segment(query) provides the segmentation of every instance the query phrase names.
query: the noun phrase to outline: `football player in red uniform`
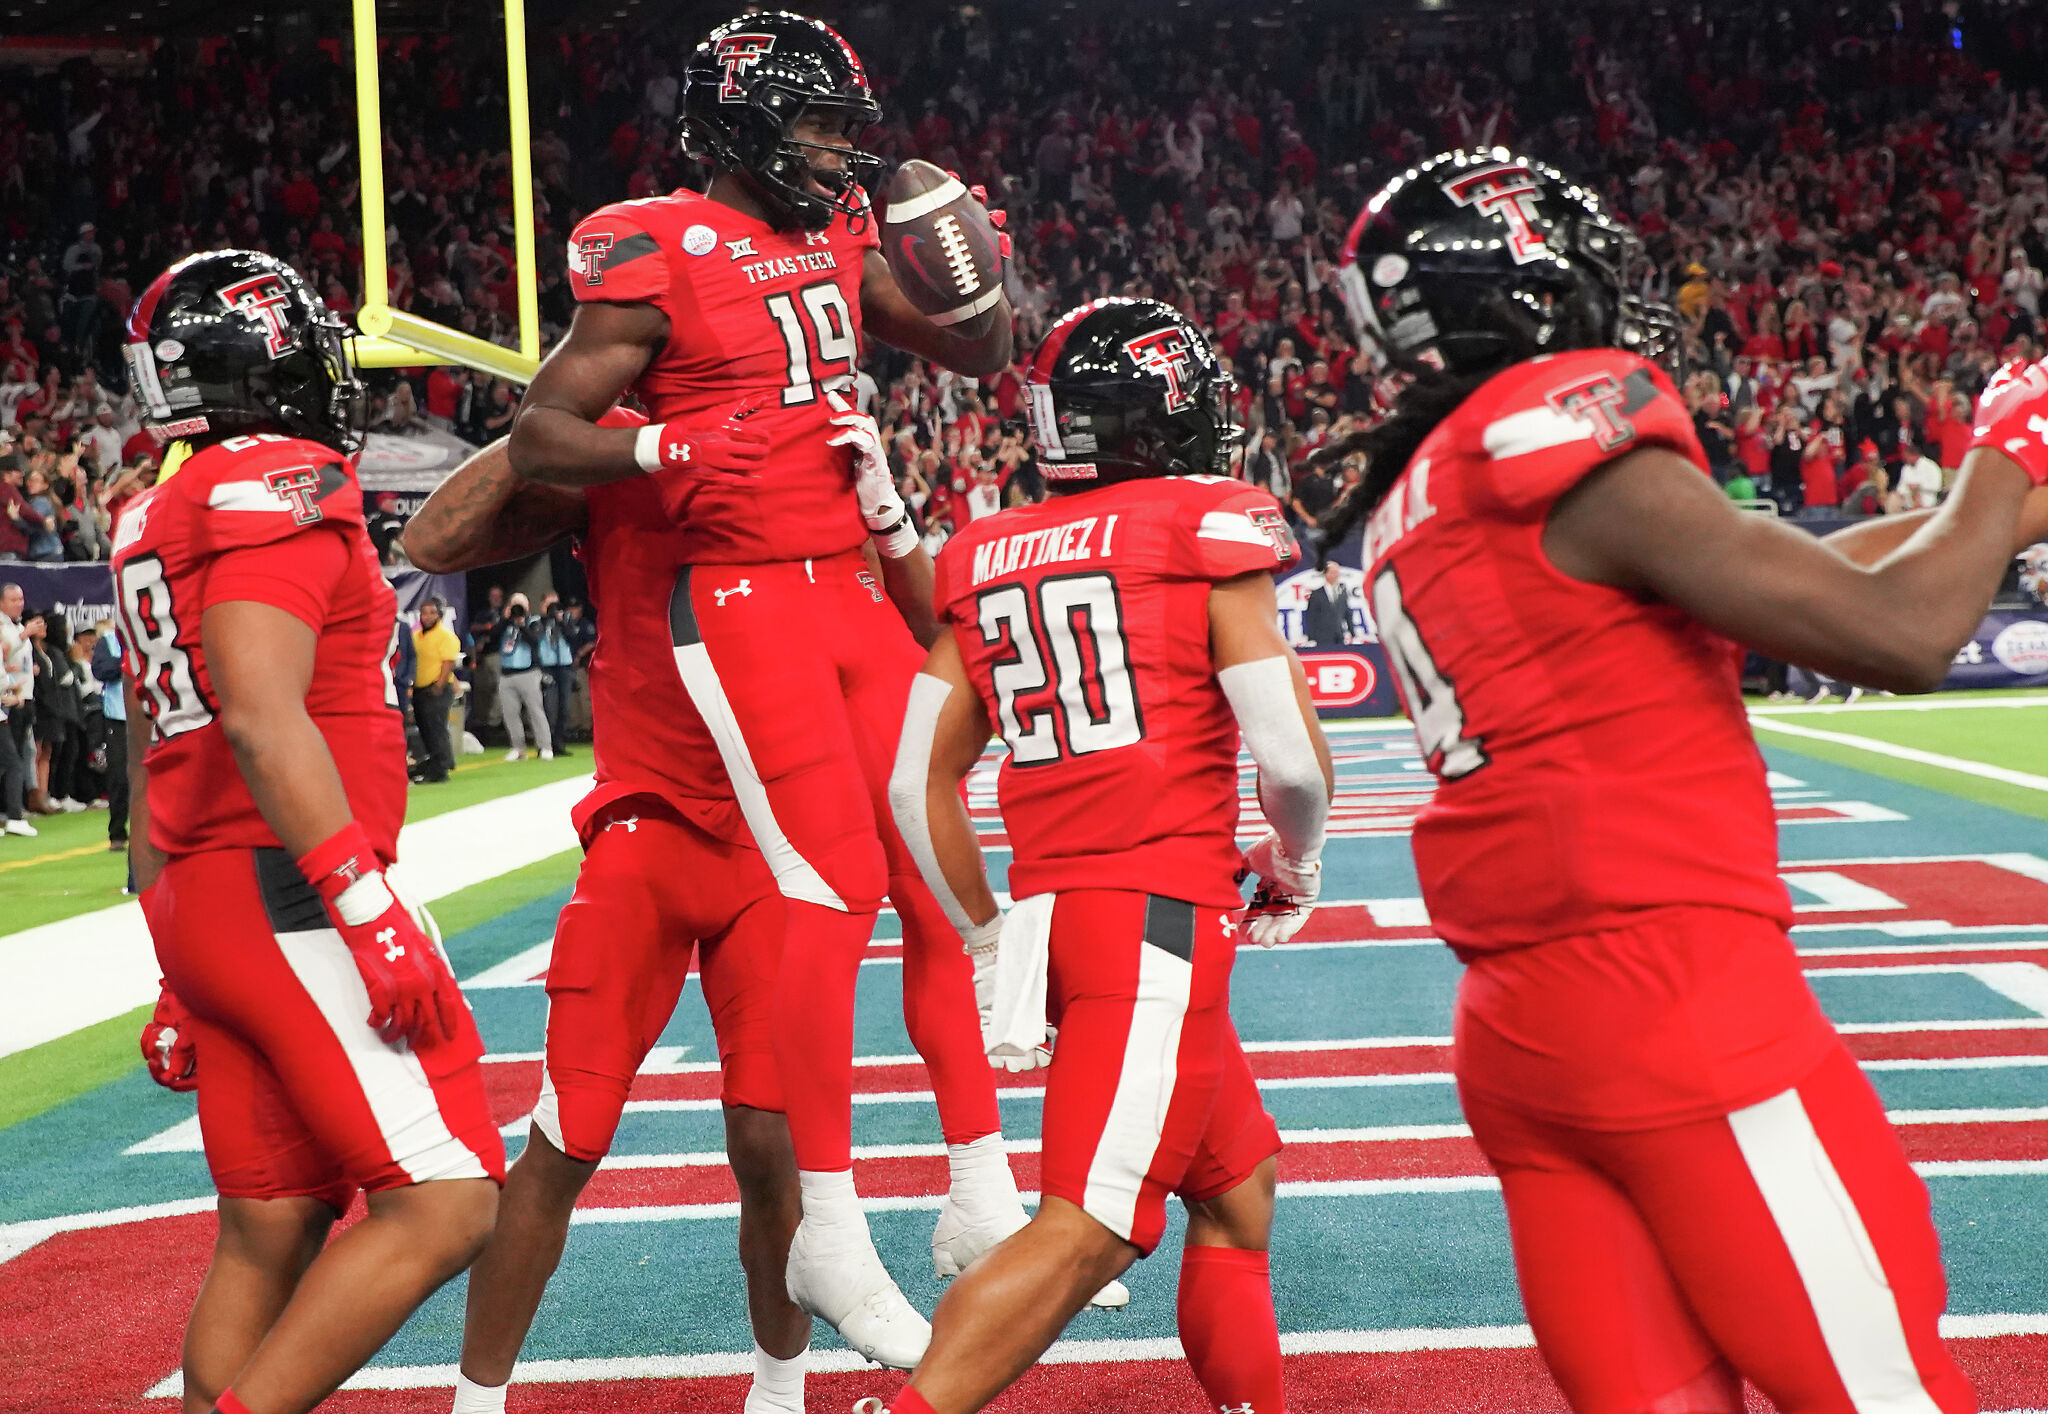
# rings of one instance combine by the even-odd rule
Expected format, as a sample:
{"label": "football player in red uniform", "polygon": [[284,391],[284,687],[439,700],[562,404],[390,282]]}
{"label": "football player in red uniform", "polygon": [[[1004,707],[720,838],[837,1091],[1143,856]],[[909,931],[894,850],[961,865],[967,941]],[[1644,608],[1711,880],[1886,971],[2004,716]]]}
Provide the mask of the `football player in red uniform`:
{"label": "football player in red uniform", "polygon": [[1458,994],[1455,1064],[1467,1120],[1503,1184],[1522,1292],[1538,1344],[1574,1410],[1738,1414],[1745,1376],[1785,1411],[1975,1410],[1974,1395],[1937,1335],[1945,1283],[1929,1205],[1875,1094],[1806,987],[1791,942],[1772,800],[1737,682],[1742,645],[1877,688],[1932,690],[1979,621],[2014,549],[2022,499],[2048,476],[2048,371],[2003,374],[1980,402],[1976,444],[1943,508],[1894,551],[1873,535],[1832,543],[1735,508],[1711,481],[1688,412],[1659,360],[1677,352],[1675,319],[1633,298],[1635,241],[1587,192],[1543,165],[1495,149],[1423,162],[1372,197],[1350,234],[1340,282],[1362,341],[1413,380],[1365,444],[1370,470],[1328,529],[1334,543],[1363,519],[1369,602],[1438,791],[1413,831],[1415,861],[1434,926],[1468,966]]}
{"label": "football player in red uniform", "polygon": [[[205,1152],[220,1198],[216,1253],[185,1334],[184,1408],[192,1414],[295,1414],[313,1407],[370,1357],[429,1294],[472,1260],[490,1232],[503,1173],[503,1148],[485,1102],[477,1031],[430,928],[389,886],[407,789],[403,717],[387,664],[399,620],[365,525],[352,458],[360,443],[364,391],[345,362],[339,325],[289,266],[265,254],[219,250],[181,260],[143,291],[129,325],[129,368],[152,423],[175,438],[158,481],[120,517],[113,562],[131,715],[135,871],[166,987],[143,1044],[159,1080],[196,1090]],[[328,1245],[329,1230],[359,1190],[367,1192],[368,1217]]]}
{"label": "football player in red uniform", "polygon": [[[914,686],[889,793],[902,834],[976,960],[976,986],[991,1060],[1018,1069],[1051,1057],[1043,1114],[1042,1204],[1030,1224],[971,1269],[939,1303],[930,1350],[892,1406],[895,1414],[966,1414],[982,1407],[1037,1359],[1094,1291],[1160,1242],[1168,1192],[1179,1193],[1190,1213],[1177,1310],[1183,1346],[1212,1406],[1281,1414],[1285,1396],[1266,1257],[1279,1135],[1264,1107],[1228,1014],[1229,974],[1240,928],[1237,761],[1240,732],[1256,761],[1269,833],[1244,856],[1269,900],[1244,927],[1256,942],[1282,941],[1300,928],[1316,897],[1332,771],[1301,668],[1280,634],[1272,575],[1299,557],[1282,511],[1270,495],[1232,478],[1228,383],[1202,334],[1170,307],[1152,300],[1104,299],[1070,312],[1053,326],[1031,364],[1026,392],[1051,499],[978,520],[948,543],[937,562],[935,598],[947,626]],[[995,731],[1008,745],[998,791],[1013,850],[1010,912],[1000,918],[959,788]]]}
{"label": "football player in red uniform", "polygon": [[[858,177],[877,164],[852,143],[878,112],[856,55],[835,32],[814,20],[779,12],[744,16],[712,31],[687,68],[683,101],[686,139],[716,166],[710,190],[614,204],[583,220],[571,239],[571,285],[579,304],[571,330],[531,385],[510,439],[511,465],[526,479],[574,487],[650,478],[680,530],[679,569],[666,602],[675,669],[715,743],[739,808],[786,902],[775,1041],[804,1200],[787,1276],[791,1296],[883,1364],[913,1365],[930,1334],[876,1257],[851,1175],[852,1006],[858,963],[885,895],[900,913],[922,985],[906,985],[911,1032],[931,1072],[954,1178],[934,1239],[934,1267],[950,1276],[1024,1220],[1002,1148],[992,1079],[974,1032],[970,967],[886,816],[888,757],[922,650],[874,581],[863,552],[870,539],[907,575],[928,575],[927,560],[885,469],[874,422],[847,406],[863,331],[967,374],[992,374],[1010,360],[1010,312],[1000,300],[979,336],[936,324],[913,309],[883,261]],[[630,390],[654,420],[639,429],[607,429],[597,420]],[[856,496],[855,465],[870,469],[874,498]]]}
{"label": "football player in red uniform", "polygon": [[[531,554],[566,536],[575,536],[601,620],[591,670],[596,786],[573,814],[587,853],[573,898],[559,922],[547,981],[550,1001],[542,1094],[527,1147],[509,1172],[493,1241],[471,1272],[456,1414],[501,1411],[516,1356],[565,1244],[575,1201],[609,1149],[631,1082],[671,1015],[695,952],[719,1043],[727,1148],[740,1191],[739,1239],[756,1339],[756,1368],[746,1414],[800,1414],[810,1316],[788,1300],[783,1275],[801,1203],[773,1049],[771,1019],[784,926],[782,895],[745,826],[714,742],[666,657],[650,659],[642,646],[668,633],[669,594],[684,565],[684,542],[663,512],[654,482],[645,477],[584,488],[551,487],[516,477],[501,440],[456,469],[407,525],[403,541],[413,563],[435,572],[458,572]],[[929,579],[906,577],[904,560],[877,559],[882,584],[907,611],[929,620]],[[640,414],[615,408],[604,425],[644,426]]]}

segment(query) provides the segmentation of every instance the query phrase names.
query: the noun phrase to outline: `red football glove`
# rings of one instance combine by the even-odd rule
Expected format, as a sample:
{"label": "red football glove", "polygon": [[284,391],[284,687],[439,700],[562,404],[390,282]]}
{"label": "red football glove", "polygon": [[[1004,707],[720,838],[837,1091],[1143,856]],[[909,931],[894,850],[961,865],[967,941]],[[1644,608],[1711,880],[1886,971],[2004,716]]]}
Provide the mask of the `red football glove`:
{"label": "red football glove", "polygon": [[451,1041],[459,1034],[463,1002],[445,959],[391,890],[362,827],[353,821],[297,861],[301,872],[324,899],[363,980],[371,1005],[368,1022],[388,1044],[402,1037],[411,1043]]}
{"label": "red football glove", "polygon": [[1985,387],[1976,404],[1970,448],[1987,447],[1997,450],[2019,464],[2037,487],[2048,483],[2048,361],[2030,364],[2012,363],[2000,369]]}
{"label": "red football glove", "polygon": [[189,1014],[167,984],[160,979],[160,994],[151,1017],[141,1030],[140,1044],[152,1081],[173,1091],[186,1092],[197,1088],[195,1044],[192,1040]]}
{"label": "red football glove", "polygon": [[[1005,229],[1008,214],[1004,209],[988,207],[989,194],[985,186],[977,184],[968,187],[968,194],[977,202],[983,206],[991,224],[997,229],[998,252],[1005,264],[1011,259],[1013,248],[1012,238]],[[948,171],[947,175],[959,180],[957,172]]]}
{"label": "red football glove", "polygon": [[707,480],[718,477],[751,476],[766,464],[770,437],[763,431],[746,426],[746,419],[761,406],[768,395],[762,393],[741,402],[723,417],[708,416],[702,421],[674,421],[641,427],[637,433],[636,460],[654,479],[666,510],[672,519],[681,520],[691,500]]}

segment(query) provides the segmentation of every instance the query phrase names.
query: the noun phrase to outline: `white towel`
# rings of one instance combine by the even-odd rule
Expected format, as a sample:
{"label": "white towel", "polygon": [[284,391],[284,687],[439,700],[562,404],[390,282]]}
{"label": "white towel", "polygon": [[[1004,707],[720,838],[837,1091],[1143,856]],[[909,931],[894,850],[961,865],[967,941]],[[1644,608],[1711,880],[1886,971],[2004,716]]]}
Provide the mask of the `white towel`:
{"label": "white towel", "polygon": [[985,1049],[992,1062],[1005,1069],[1017,1069],[1016,1061],[1042,1065],[1047,1057],[1047,998],[1050,930],[1056,894],[1047,893],[1016,900],[1005,917],[997,952],[994,999],[983,1037]]}

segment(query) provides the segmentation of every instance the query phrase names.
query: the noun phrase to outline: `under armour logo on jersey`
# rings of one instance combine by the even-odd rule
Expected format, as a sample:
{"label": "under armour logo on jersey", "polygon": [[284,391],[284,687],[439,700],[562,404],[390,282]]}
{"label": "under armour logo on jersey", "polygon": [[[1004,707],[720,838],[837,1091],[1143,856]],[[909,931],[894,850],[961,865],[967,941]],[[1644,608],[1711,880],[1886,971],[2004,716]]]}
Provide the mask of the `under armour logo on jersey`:
{"label": "under armour logo on jersey", "polygon": [[1142,371],[1163,377],[1167,385],[1165,401],[1167,413],[1178,413],[1193,407],[1195,399],[1186,386],[1194,369],[1193,355],[1180,328],[1170,326],[1126,341],[1123,347]]}
{"label": "under armour logo on jersey", "polygon": [[752,237],[748,236],[725,242],[731,254],[730,258],[735,261],[745,258],[757,257],[757,252],[753,249]]}
{"label": "under armour logo on jersey", "polygon": [[751,596],[750,579],[743,578],[736,587],[713,590],[719,608],[723,608],[728,597],[735,596]]}
{"label": "under armour logo on jersey", "polygon": [[761,57],[773,48],[776,36],[760,33],[742,33],[729,35],[719,41],[715,51],[715,58],[725,69],[719,92],[720,102],[740,102],[745,100],[747,90],[740,81],[741,74],[758,63]]}
{"label": "under armour logo on jersey", "polygon": [[1595,444],[1602,451],[1610,451],[1634,439],[1635,425],[1622,413],[1627,393],[1610,373],[1602,372],[1546,393],[1546,402],[1554,409],[1591,425]]}
{"label": "under armour logo on jersey", "polygon": [[267,272],[218,290],[218,296],[232,309],[240,309],[256,317],[265,325],[267,353],[274,358],[283,356],[291,347],[292,335],[285,318],[284,309],[290,295],[282,279],[275,273]]}
{"label": "under armour logo on jersey", "polygon": [[638,816],[615,819],[605,826],[606,831],[616,826],[622,826],[628,829],[629,833],[637,832]]}
{"label": "under armour logo on jersey", "polygon": [[375,933],[375,941],[385,948],[384,957],[386,961],[395,961],[405,955],[405,947],[396,942],[396,928],[388,927]]}
{"label": "under armour logo on jersey", "polygon": [[319,472],[310,465],[273,470],[263,474],[264,485],[280,499],[289,503],[295,524],[308,525],[323,519],[323,512],[318,502],[321,480]]}
{"label": "under armour logo on jersey", "polygon": [[1443,183],[1444,193],[1461,206],[1473,206],[1483,214],[1500,217],[1508,229],[1508,250],[1517,264],[1526,263],[1552,253],[1534,224],[1539,215],[1536,203],[1541,190],[1533,173],[1521,163],[1497,163],[1457,176]]}
{"label": "under armour logo on jersey", "polygon": [[806,245],[819,246],[830,244],[832,237],[830,231],[807,231],[804,238]]}
{"label": "under armour logo on jersey", "polygon": [[[1237,930],[1237,926],[1227,913],[1220,916],[1221,929],[1226,938],[1233,937]],[[1250,1405],[1244,1406],[1249,1411]]]}

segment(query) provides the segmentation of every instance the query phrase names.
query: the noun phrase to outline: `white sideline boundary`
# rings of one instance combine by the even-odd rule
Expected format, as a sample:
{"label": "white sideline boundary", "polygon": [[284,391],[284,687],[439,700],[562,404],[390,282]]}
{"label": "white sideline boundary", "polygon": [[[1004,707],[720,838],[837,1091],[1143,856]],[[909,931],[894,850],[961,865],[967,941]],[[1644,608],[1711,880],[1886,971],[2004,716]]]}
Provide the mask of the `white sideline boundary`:
{"label": "white sideline boundary", "polygon": [[[1531,1328],[1521,1325],[1450,1328],[1360,1329],[1281,1333],[1280,1344],[1283,1355],[1377,1354],[1534,1348]],[[581,1383],[635,1379],[677,1379],[734,1377],[753,1373],[752,1352],[719,1352],[707,1354],[524,1361],[516,1368],[514,1384]],[[1058,1341],[1039,1359],[1042,1364],[1159,1362],[1184,1358],[1176,1337]],[[1948,1340],[2048,1334],[2048,1313],[1997,1313],[1942,1316],[1940,1332]],[[369,1367],[341,1386],[352,1391],[453,1388],[458,1366],[450,1365]],[[857,1372],[873,1368],[854,1351],[812,1350],[806,1360],[807,1373]],[[182,1397],[182,1375],[175,1372],[147,1390],[144,1399],[169,1399]],[[2009,1410],[2002,1414],[2042,1414],[2032,1410]]]}
{"label": "white sideline boundary", "polygon": [[2040,775],[1848,733],[1824,730],[1795,724],[1752,712],[1751,721],[1755,727],[1788,736],[1842,746],[1916,764],[1925,765],[2036,791],[2048,792],[2048,778]]}
{"label": "white sideline boundary", "polygon": [[[8,983],[0,992],[0,1056],[23,1050],[154,1002],[160,969],[138,903],[132,901],[0,937],[0,974]],[[591,787],[591,777],[581,775],[454,810],[404,827],[398,841],[403,862],[395,871],[412,893],[429,902],[577,847],[568,811]]]}

